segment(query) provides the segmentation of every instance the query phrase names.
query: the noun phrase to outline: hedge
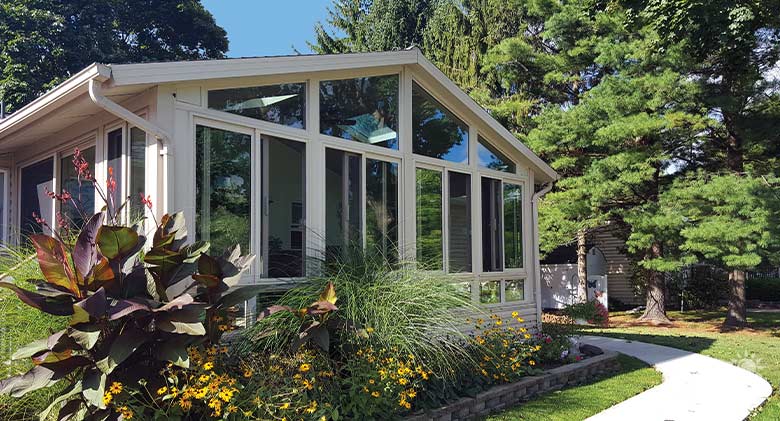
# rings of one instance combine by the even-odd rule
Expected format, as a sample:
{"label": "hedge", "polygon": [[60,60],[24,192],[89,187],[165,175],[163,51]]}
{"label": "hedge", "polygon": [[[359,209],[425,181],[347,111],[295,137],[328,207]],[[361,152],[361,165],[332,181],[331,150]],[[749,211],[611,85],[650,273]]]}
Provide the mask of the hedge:
{"label": "hedge", "polygon": [[746,281],[746,298],[749,300],[772,301],[780,301],[780,278],[751,278]]}

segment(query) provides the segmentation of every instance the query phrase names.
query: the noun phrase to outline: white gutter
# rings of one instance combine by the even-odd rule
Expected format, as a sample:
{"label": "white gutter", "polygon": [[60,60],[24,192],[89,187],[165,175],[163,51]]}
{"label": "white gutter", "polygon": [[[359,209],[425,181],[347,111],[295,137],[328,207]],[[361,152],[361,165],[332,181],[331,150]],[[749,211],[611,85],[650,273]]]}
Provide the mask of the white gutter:
{"label": "white gutter", "polygon": [[536,283],[537,287],[535,293],[536,297],[537,315],[538,318],[537,323],[539,329],[541,329],[542,319],[541,321],[542,309],[541,284],[541,270],[539,246],[538,208],[538,201],[551,190],[554,182],[549,182],[543,185],[542,189],[532,195],[532,218],[533,240],[533,260],[535,267]]}
{"label": "white gutter", "polygon": [[168,197],[168,165],[169,161],[172,157],[170,145],[171,139],[167,132],[152,122],[141,117],[106,97],[102,93],[102,82],[92,78],[89,82],[89,95],[93,102],[99,107],[141,129],[147,134],[153,136],[161,143],[160,154],[163,158],[163,167],[162,171],[163,179],[162,185],[164,190],[161,195],[163,206],[162,212],[167,213]]}

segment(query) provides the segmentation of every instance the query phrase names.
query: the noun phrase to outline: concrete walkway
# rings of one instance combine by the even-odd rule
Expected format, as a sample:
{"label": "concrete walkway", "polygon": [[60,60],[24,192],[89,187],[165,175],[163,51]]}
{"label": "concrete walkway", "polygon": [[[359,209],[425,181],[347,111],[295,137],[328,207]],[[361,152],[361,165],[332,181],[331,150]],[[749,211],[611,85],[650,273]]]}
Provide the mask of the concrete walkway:
{"label": "concrete walkway", "polygon": [[704,420],[713,421],[742,421],[773,392],[771,385],[758,375],[728,363],[698,354],[663,346],[612,338],[585,336],[580,341],[606,349],[616,351],[639,359],[651,365],[663,374],[663,383],[612,407],[590,418],[595,421],[623,421],[627,420],[670,421]]}

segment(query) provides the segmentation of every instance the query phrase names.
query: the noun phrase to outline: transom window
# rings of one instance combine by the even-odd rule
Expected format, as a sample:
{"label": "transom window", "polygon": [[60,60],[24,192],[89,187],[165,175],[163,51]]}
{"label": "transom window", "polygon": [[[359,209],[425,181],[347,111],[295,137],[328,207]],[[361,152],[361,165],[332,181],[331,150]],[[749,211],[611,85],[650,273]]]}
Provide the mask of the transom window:
{"label": "transom window", "polygon": [[493,170],[511,173],[515,173],[516,169],[514,162],[499,151],[493,146],[480,136],[478,139],[477,153],[478,159],[478,164],[482,167]]}
{"label": "transom window", "polygon": [[448,110],[415,82],[412,89],[412,121],[413,153],[459,163],[468,163],[468,126]]}
{"label": "transom window", "polygon": [[320,130],[322,134],[398,150],[398,103],[399,75],[390,75],[326,81],[320,82]]}
{"label": "transom window", "polygon": [[287,83],[285,84],[215,90],[208,91],[208,107],[217,110],[278,124],[301,129],[305,129],[306,83]]}

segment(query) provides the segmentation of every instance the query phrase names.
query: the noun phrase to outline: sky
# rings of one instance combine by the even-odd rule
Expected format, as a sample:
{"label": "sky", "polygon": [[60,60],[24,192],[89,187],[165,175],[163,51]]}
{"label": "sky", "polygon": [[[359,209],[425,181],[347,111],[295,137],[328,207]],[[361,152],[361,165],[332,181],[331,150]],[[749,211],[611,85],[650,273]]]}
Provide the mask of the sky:
{"label": "sky", "polygon": [[217,24],[226,29],[229,42],[228,57],[241,57],[296,54],[294,48],[303,53],[311,53],[306,41],[314,41],[314,27],[317,21],[324,22],[327,16],[326,7],[331,4],[332,0],[202,0],[203,5],[214,15]]}

